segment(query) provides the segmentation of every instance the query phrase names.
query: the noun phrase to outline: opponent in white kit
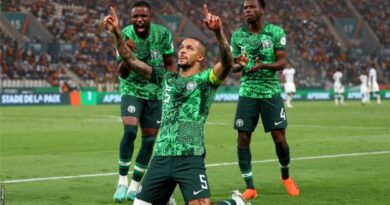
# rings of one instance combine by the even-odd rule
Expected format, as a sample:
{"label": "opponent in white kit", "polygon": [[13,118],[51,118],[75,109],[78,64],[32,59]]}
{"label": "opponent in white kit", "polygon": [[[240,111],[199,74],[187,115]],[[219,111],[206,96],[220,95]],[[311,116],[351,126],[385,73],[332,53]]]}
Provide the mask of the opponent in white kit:
{"label": "opponent in white kit", "polygon": [[340,105],[344,105],[344,87],[341,82],[341,80],[343,76],[342,72],[338,69],[334,74],[333,76],[334,82],[334,92],[335,104],[337,105],[342,104]]}
{"label": "opponent in white kit", "polygon": [[368,88],[371,95],[371,97],[376,97],[377,101],[377,104],[381,104],[381,98],[379,92],[379,86],[377,82],[377,73],[375,68],[374,65],[372,65],[369,70],[368,79]]}
{"label": "opponent in white kit", "polygon": [[286,96],[286,100],[285,101],[286,107],[291,108],[293,107],[291,103],[292,100],[296,92],[296,87],[294,83],[294,76],[296,71],[295,70],[290,63],[288,63],[286,68],[283,70],[282,75],[283,75],[285,80],[284,87]]}

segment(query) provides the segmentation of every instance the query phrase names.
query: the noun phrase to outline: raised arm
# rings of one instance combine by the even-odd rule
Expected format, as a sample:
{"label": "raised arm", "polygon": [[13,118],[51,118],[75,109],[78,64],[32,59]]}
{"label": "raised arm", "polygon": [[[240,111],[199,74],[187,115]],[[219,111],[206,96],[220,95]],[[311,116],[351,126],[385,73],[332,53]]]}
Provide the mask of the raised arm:
{"label": "raised arm", "polygon": [[152,67],[149,65],[139,60],[135,57],[130,49],[122,38],[119,26],[119,21],[116,13],[114,8],[110,6],[110,15],[106,16],[104,19],[104,23],[107,27],[110,32],[114,34],[115,39],[118,52],[121,57],[123,63],[125,67],[132,70],[136,72],[140,75],[149,80],[151,79],[152,71]]}
{"label": "raised arm", "polygon": [[221,20],[219,16],[214,15],[208,11],[207,5],[204,5],[203,10],[205,19],[204,20],[206,27],[214,32],[217,39],[217,42],[219,47],[221,58],[221,62],[217,63],[214,67],[213,70],[214,75],[220,80],[222,80],[226,78],[233,64],[233,56],[228,42],[223,31],[222,24]]}

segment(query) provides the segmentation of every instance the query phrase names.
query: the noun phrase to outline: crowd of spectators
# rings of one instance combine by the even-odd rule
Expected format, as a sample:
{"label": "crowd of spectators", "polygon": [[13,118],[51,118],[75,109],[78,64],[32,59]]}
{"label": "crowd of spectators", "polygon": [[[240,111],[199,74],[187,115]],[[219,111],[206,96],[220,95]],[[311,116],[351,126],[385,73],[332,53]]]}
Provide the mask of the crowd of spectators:
{"label": "crowd of spectators", "polygon": [[346,2],[342,0],[327,0],[325,1],[320,0],[316,1],[320,7],[323,13],[331,19],[336,18],[346,18],[353,17],[353,15],[348,6]]}
{"label": "crowd of spectators", "polygon": [[[92,86],[106,85],[100,86],[102,90],[111,91],[117,82],[114,44],[112,36],[108,33],[102,24],[103,17],[107,14],[109,6],[114,6],[119,14],[122,28],[129,24],[130,16],[129,7],[132,1],[111,0],[105,1],[97,1],[87,0],[83,1],[67,0],[63,1],[55,0],[29,0],[21,1],[21,5],[30,10],[44,25],[51,33],[58,43],[71,44],[74,48],[70,56],[63,53],[51,53],[53,61],[62,63],[78,75],[80,79]],[[322,14],[331,17],[349,17],[351,14],[344,1],[340,2],[334,0],[326,1],[316,1],[322,12],[318,11],[313,1],[307,0],[280,0],[267,4],[265,19],[284,28],[287,34],[289,50],[289,61],[298,69],[297,78],[301,87],[326,87],[331,79],[332,74],[336,68],[343,68],[348,82],[354,83],[355,78],[363,68],[367,67],[375,59],[365,56],[353,49],[342,50],[340,45],[331,33],[321,17]],[[210,47],[214,47],[213,34],[203,26],[202,1],[188,1],[168,0],[163,2],[157,0],[153,6],[159,15],[185,15],[195,25],[208,36]],[[208,4],[209,10],[222,17],[225,31],[230,39],[231,32],[245,23],[242,15],[243,9],[242,1],[234,0],[214,1]],[[363,3],[366,11],[372,12],[373,4],[383,6],[382,14],[374,18],[371,13],[366,14],[372,19],[383,24],[381,28],[388,28],[388,18],[389,7],[388,3],[379,0],[367,1],[356,0],[358,9]],[[2,69],[2,73],[11,78],[21,75],[15,69]],[[232,74],[225,83],[229,85],[238,85],[240,76]],[[21,9],[11,3],[9,6],[3,7],[10,11],[17,11]],[[216,55],[211,55],[209,64],[212,64],[218,60]],[[375,61],[382,66],[390,64],[387,60]],[[35,63],[39,62],[40,55],[34,54],[36,59]],[[46,60],[40,60],[50,64],[50,57]],[[31,51],[23,51],[28,57]],[[46,72],[46,68],[37,68]],[[55,84],[52,79],[50,84]],[[46,52],[43,56],[49,56]],[[380,32],[378,35],[382,40]],[[360,11],[367,18],[365,13]],[[383,39],[388,39],[390,35]],[[25,75],[30,76],[35,74]]]}
{"label": "crowd of spectators", "polygon": [[390,2],[382,0],[369,0],[371,1],[363,0],[354,0],[352,1],[362,15],[364,19],[368,22],[372,29],[374,30],[380,41],[386,48],[390,48]]}
{"label": "crowd of spectators", "polygon": [[[30,86],[59,86],[61,82],[65,82],[69,81],[69,77],[67,76],[63,67],[59,67],[51,64],[51,56],[47,53],[38,54],[33,52],[33,50],[26,50],[23,48],[18,46],[18,43],[10,37],[5,34],[4,32],[0,31],[0,46],[0,67],[1,73],[0,75],[2,82],[9,82],[9,80],[15,80],[19,85],[23,86],[27,84]],[[44,78],[45,82],[41,82]]]}

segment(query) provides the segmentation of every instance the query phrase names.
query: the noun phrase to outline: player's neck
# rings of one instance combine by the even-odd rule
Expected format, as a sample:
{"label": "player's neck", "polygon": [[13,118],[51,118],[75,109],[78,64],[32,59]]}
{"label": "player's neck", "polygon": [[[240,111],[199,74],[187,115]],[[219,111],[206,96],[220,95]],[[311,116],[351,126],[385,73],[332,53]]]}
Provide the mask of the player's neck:
{"label": "player's neck", "polygon": [[202,70],[202,67],[201,67],[197,65],[192,66],[194,67],[184,69],[182,68],[181,68],[179,73],[181,77],[189,77],[194,75],[198,73]]}
{"label": "player's neck", "polygon": [[150,26],[147,31],[142,33],[135,32],[138,37],[144,40],[149,36],[150,32]]}
{"label": "player's neck", "polygon": [[260,32],[263,28],[264,26],[264,22],[261,20],[254,22],[248,24],[248,28],[250,32],[255,34]]}

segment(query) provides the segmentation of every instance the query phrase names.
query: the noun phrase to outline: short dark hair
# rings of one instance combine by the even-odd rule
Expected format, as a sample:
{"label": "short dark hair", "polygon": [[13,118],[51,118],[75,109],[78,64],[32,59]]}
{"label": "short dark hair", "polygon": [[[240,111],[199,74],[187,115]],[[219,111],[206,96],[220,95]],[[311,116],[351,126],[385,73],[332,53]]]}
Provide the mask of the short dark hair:
{"label": "short dark hair", "polygon": [[197,41],[203,46],[204,46],[206,50],[207,48],[207,46],[205,42],[199,38],[198,37],[190,36],[185,38],[186,39],[193,39]]}
{"label": "short dark hair", "polygon": [[199,38],[198,37],[190,36],[185,38],[184,37],[183,41],[186,39],[193,39],[197,41],[201,44],[202,47],[204,47],[204,50],[205,54],[204,54],[206,57],[207,53],[207,46],[205,42]]}
{"label": "short dark hair", "polygon": [[266,0],[258,0],[260,6],[261,6],[264,10],[266,6],[265,1]]}
{"label": "short dark hair", "polygon": [[131,10],[132,9],[136,7],[147,7],[151,12],[151,8],[150,3],[146,2],[148,1],[142,0],[137,0],[139,1],[135,1],[131,6]]}

